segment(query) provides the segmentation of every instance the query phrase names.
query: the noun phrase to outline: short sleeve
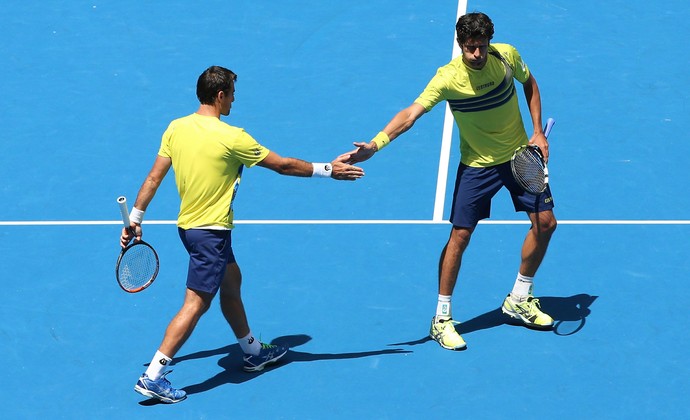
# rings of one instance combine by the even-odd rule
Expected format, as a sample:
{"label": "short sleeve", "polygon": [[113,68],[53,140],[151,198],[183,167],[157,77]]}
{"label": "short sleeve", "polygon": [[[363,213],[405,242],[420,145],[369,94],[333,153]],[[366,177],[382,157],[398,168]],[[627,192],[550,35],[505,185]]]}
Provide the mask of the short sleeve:
{"label": "short sleeve", "polygon": [[174,128],[174,123],[171,123],[165,131],[162,136],[161,144],[158,153],[159,156],[170,158],[172,157],[171,152],[170,146],[170,142]]}
{"label": "short sleeve", "polygon": [[232,153],[241,163],[247,167],[251,167],[260,162],[269,154],[270,150],[260,144],[250,135],[246,131],[241,130],[233,147]]}
{"label": "short sleeve", "polygon": [[505,53],[506,58],[511,65],[513,69],[514,73],[514,78],[518,80],[521,83],[525,83],[529,78],[530,72],[527,66],[524,62],[516,48],[511,46],[507,45],[506,54]]}
{"label": "short sleeve", "polygon": [[423,91],[414,102],[424,107],[427,112],[431,110],[437,104],[445,99],[443,92],[446,84],[445,81],[445,77],[443,74],[443,68],[439,68],[436,74],[427,85]]}

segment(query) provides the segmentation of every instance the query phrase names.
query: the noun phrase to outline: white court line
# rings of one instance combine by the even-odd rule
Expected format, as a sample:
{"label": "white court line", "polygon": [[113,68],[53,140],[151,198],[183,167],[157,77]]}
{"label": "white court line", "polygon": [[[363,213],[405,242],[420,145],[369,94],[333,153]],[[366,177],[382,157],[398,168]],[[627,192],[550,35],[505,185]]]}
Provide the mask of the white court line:
{"label": "white court line", "polygon": [[[433,221],[438,222],[442,222],[445,202],[445,195],[446,191],[453,131],[454,123],[454,118],[451,110],[448,104],[446,104],[441,147],[438,171],[436,191],[433,214]],[[459,1],[457,11],[456,22],[460,17],[466,13],[467,5],[467,1]],[[456,58],[460,53],[460,49],[456,39],[456,33],[453,29],[453,38],[452,59]]]}
{"label": "white court line", "polygon": [[[421,220],[308,220],[235,220],[235,225],[449,225],[449,221]],[[559,220],[558,225],[690,225],[690,220]],[[122,225],[122,220],[115,221],[0,221],[0,226],[57,226]],[[494,225],[529,225],[529,220],[482,220],[479,224]],[[176,225],[176,220],[146,220],[144,225]]]}

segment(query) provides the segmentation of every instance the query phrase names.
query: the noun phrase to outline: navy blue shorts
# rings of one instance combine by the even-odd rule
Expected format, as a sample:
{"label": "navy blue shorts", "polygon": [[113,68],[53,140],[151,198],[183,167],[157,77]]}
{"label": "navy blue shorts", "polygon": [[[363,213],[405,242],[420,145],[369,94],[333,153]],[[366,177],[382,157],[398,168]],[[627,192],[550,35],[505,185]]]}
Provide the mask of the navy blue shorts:
{"label": "navy blue shorts", "polygon": [[542,193],[537,195],[526,192],[518,185],[513,176],[509,162],[494,166],[483,168],[470,167],[460,163],[456,179],[454,195],[450,218],[450,222],[456,227],[474,228],[480,220],[490,217],[491,200],[500,189],[505,186],[510,193],[513,203],[516,212],[524,211],[530,213],[536,213],[553,209],[554,205],[552,195],[549,187]]}
{"label": "navy blue shorts", "polygon": [[187,281],[187,288],[198,291],[214,294],[218,291],[224,277],[226,266],[236,261],[232,250],[231,237],[231,230],[178,229],[179,235],[189,255],[189,261]]}

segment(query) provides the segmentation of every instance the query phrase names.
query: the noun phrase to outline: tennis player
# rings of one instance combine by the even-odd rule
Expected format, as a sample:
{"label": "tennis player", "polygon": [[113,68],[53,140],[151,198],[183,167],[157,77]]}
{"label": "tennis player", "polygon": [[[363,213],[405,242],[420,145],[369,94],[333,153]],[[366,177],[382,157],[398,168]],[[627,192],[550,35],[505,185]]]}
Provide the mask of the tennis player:
{"label": "tennis player", "polygon": [[121,246],[126,246],[133,238],[142,239],[141,225],[145,211],[170,168],[174,167],[175,179],[181,200],[177,224],[180,238],[189,254],[189,264],[184,301],[182,307],[169,323],[160,346],[153,357],[148,368],[135,384],[135,391],[170,404],[186,399],[185,391],[173,388],[166,378],[172,359],[191,334],[199,320],[209,307],[214,296],[219,292],[221,310],[244,352],[244,371],[261,371],[268,364],[276,362],[286,354],[288,347],[263,343],[255,338],[249,327],[240,291],[242,276],[232,250],[231,233],[233,226],[233,204],[243,167],[262,166],[284,175],[307,177],[327,177],[339,180],[355,180],[365,175],[362,169],[342,162],[348,157],[344,155],[329,163],[310,163],[299,159],[283,157],[261,145],[244,130],[221,122],[220,115],[228,116],[234,99],[236,75],[225,67],[213,66],[204,71],[197,80],[197,94],[201,105],[195,113],[172,121],[163,135],[160,148],[152,168],[140,189],[130,216],[134,235],[124,228],[121,235]]}
{"label": "tennis player", "polygon": [[[467,345],[457,331],[452,316],[451,299],[460,269],[462,256],[479,221],[489,217],[492,197],[504,186],[509,191],[516,211],[526,212],[532,224],[522,245],[521,262],[513,288],[502,304],[502,312],[530,328],[551,329],[554,320],[540,309],[539,301],[532,294],[534,277],[541,263],[557,223],[552,210],[554,205],[550,189],[539,195],[528,194],[518,186],[511,173],[510,162],[513,151],[518,147],[529,142],[539,146],[548,160],[548,144],[542,129],[541,101],[537,82],[515,48],[507,44],[489,44],[494,34],[494,26],[489,17],[482,13],[469,13],[459,18],[456,27],[458,43],[463,54],[439,69],[413,104],[400,112],[369,142],[355,142],[356,149],[351,152],[350,164],[365,161],[411,127],[423,115],[443,100],[449,104],[460,132],[461,161],[458,170],[450,219],[452,226],[449,239],[440,256],[437,310],[431,322],[430,336],[445,349],[456,350],[464,349]],[[521,117],[514,81],[521,83],[529,109],[533,131],[529,139]]]}

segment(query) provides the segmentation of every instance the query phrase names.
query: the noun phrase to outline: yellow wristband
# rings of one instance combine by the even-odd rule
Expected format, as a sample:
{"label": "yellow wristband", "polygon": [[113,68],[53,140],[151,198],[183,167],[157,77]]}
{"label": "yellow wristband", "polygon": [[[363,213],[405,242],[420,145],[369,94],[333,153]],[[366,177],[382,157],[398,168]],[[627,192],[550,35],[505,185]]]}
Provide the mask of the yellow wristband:
{"label": "yellow wristband", "polygon": [[371,140],[377,145],[378,152],[379,151],[385,147],[390,143],[390,139],[389,137],[385,132],[381,131]]}

